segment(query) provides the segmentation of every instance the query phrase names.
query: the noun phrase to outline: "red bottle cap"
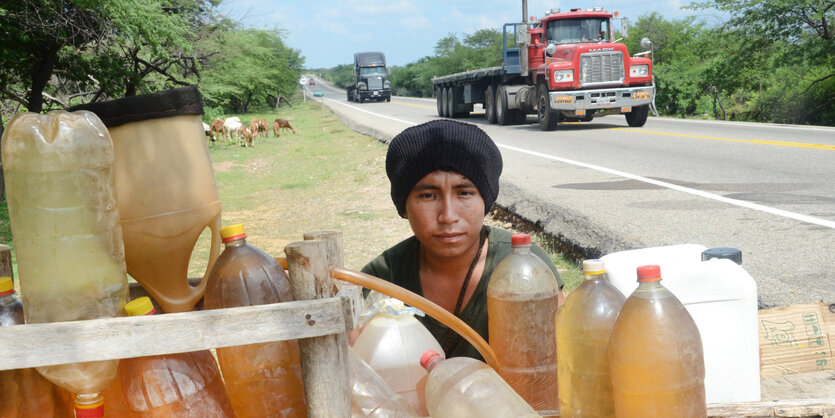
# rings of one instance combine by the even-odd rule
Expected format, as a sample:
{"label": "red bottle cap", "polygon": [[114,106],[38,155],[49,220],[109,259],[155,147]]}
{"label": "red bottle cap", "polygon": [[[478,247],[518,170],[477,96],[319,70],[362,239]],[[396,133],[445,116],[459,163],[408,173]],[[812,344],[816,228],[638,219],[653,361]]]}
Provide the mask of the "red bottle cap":
{"label": "red bottle cap", "polygon": [[512,247],[530,245],[531,243],[531,238],[529,234],[515,234],[513,235],[512,236]]}
{"label": "red bottle cap", "polygon": [[441,355],[433,350],[427,350],[422,356],[420,360],[420,365],[424,368],[425,368],[433,361],[438,358],[441,358]]}
{"label": "red bottle cap", "polygon": [[660,266],[656,265],[645,265],[637,268],[638,282],[656,282],[662,280],[660,270]]}

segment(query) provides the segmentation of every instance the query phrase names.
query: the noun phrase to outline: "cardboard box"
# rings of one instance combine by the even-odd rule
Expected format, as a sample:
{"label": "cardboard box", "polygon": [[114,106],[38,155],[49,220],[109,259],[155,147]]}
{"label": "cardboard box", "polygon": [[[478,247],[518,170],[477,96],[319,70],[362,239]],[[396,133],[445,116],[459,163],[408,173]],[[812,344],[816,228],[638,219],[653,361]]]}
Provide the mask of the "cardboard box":
{"label": "cardboard box", "polygon": [[835,312],[835,304],[831,305],[817,303],[775,308],[760,311],[758,321],[760,341],[760,355],[761,377],[767,377],[797,374],[816,371],[835,370]]}

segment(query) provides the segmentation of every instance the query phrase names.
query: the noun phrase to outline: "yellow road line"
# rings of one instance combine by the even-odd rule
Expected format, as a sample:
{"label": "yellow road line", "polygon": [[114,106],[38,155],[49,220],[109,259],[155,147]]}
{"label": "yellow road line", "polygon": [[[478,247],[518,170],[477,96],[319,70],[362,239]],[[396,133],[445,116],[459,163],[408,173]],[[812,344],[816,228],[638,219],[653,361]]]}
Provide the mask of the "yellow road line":
{"label": "yellow road line", "polygon": [[418,104],[408,103],[396,101],[393,100],[391,103],[402,105],[410,106],[428,109],[436,109],[436,107],[434,106],[427,106]]}
{"label": "yellow road line", "polygon": [[755,139],[737,139],[683,134],[660,132],[620,128],[610,128],[610,129],[629,132],[634,132],[651,134],[683,137],[705,139],[728,141],[736,142],[762,144],[769,145],[792,147],[816,149],[829,150],[835,150],[835,145],[815,144],[800,143],[784,141],[763,140]]}

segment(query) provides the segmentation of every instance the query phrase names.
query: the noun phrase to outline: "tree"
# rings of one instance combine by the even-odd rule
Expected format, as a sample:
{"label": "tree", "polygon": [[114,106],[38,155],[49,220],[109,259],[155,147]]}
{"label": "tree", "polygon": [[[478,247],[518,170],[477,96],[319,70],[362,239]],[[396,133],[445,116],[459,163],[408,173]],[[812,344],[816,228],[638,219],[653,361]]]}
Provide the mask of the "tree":
{"label": "tree", "polygon": [[221,38],[211,41],[216,44],[209,49],[214,52],[207,64],[212,70],[206,73],[201,84],[201,92],[209,104],[228,107],[237,112],[247,112],[251,104],[256,103],[265,105],[270,101],[274,103],[279,94],[286,97],[294,92],[303,67],[304,60],[299,51],[288,47],[283,42],[281,32],[277,30],[262,30],[248,29],[231,31]]}
{"label": "tree", "polygon": [[5,47],[0,55],[0,100],[18,102],[31,112],[43,111],[46,97],[48,105],[68,106],[76,97],[85,97],[92,101],[149,91],[153,87],[188,84],[189,77],[197,75],[199,63],[191,48],[193,30],[209,18],[212,8],[220,0],[23,0],[0,3],[0,16],[3,20],[0,42]]}

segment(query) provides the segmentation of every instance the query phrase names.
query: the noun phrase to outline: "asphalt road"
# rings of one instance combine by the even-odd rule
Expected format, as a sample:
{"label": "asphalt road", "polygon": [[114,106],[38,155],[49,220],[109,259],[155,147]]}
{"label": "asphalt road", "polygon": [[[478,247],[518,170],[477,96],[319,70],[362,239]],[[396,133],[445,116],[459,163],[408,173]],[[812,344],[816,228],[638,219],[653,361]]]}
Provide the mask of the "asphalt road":
{"label": "asphalt road", "polygon": [[[528,124],[504,127],[487,123],[478,105],[474,113],[460,120],[478,125],[488,133],[500,147],[504,159],[501,192],[497,203],[536,225],[568,247],[583,253],[584,257],[596,257],[623,250],[694,242],[708,247],[736,247],[743,251],[743,267],[757,281],[760,307],[782,306],[796,303],[835,302],[835,128],[688,120],[651,117],[643,128],[629,128],[622,116],[607,116],[588,123],[562,123],[554,133],[540,131],[533,115],[528,116]],[[394,97],[390,103],[347,103],[345,92],[319,81],[311,89],[325,93],[321,99],[353,129],[387,141],[406,127],[437,118],[435,100]]]}

